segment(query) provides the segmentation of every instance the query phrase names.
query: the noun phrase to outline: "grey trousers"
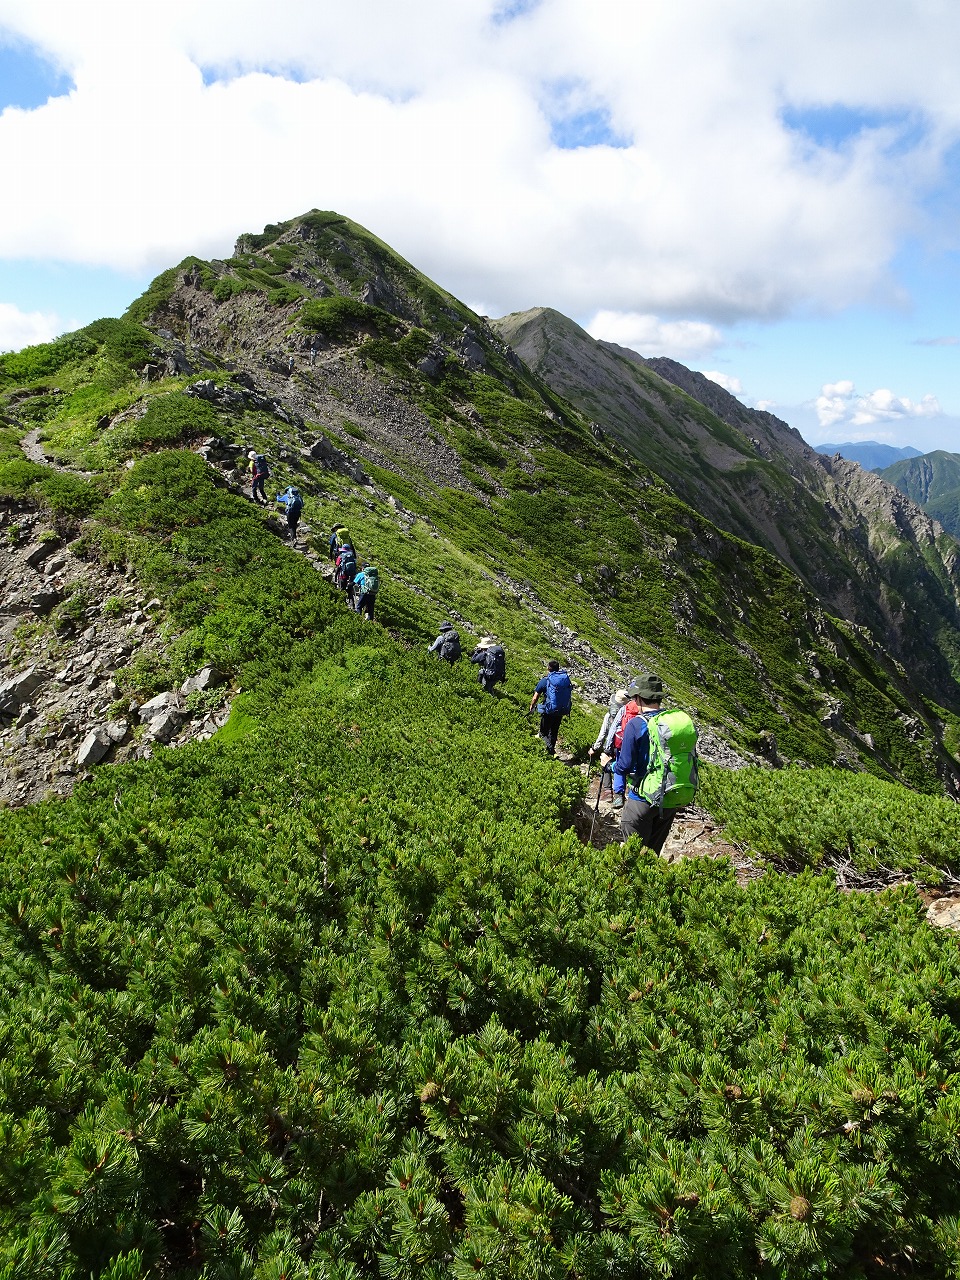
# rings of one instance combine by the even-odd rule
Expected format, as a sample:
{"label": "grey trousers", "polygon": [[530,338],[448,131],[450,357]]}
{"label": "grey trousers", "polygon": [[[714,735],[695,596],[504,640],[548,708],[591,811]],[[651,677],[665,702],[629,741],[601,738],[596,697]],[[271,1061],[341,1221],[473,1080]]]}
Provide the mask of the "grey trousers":
{"label": "grey trousers", "polygon": [[625,840],[634,835],[638,836],[646,847],[659,854],[666,840],[676,815],[676,810],[661,810],[642,800],[636,800],[628,796],[620,813],[621,832]]}

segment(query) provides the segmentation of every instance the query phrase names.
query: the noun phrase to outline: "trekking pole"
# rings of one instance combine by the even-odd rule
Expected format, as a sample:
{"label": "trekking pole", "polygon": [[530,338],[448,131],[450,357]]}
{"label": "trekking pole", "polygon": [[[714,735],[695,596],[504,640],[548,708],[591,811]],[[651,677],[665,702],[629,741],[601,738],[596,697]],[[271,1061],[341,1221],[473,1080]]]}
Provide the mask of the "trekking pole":
{"label": "trekking pole", "polygon": [[589,836],[589,843],[592,844],[594,827],[599,807],[600,800],[603,787],[603,779],[608,767],[607,765],[602,765],[598,786],[597,796],[594,807]]}

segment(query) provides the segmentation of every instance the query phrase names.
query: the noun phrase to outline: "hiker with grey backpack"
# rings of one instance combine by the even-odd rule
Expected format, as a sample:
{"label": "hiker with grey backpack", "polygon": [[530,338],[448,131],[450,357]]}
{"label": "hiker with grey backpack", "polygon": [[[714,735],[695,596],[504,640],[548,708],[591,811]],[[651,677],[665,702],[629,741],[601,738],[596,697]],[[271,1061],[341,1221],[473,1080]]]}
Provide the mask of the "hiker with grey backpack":
{"label": "hiker with grey backpack", "polygon": [[444,621],[440,626],[438,635],[432,644],[428,647],[427,652],[436,654],[438,658],[452,665],[459,661],[461,657],[461,645],[459,635],[450,621]]}
{"label": "hiker with grey backpack", "polygon": [[471,663],[479,666],[478,680],[482,688],[490,694],[494,694],[497,685],[505,681],[506,675],[505,652],[502,645],[492,636],[484,636],[478,643],[476,649],[469,659]]}
{"label": "hiker with grey backpack", "polygon": [[640,676],[632,688],[641,710],[626,725],[613,769],[615,779],[626,785],[626,798],[619,818],[624,841],[636,834],[647,848],[660,854],[679,808],[694,802],[698,782],[696,728],[688,714],[679,710],[664,711],[662,682],[655,676]]}

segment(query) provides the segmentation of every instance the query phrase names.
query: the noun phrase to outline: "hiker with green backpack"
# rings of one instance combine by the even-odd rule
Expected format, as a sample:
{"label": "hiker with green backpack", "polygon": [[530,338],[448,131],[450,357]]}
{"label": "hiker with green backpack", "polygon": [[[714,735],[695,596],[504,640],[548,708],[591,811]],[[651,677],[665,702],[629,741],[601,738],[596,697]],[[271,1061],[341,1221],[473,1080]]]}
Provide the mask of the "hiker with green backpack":
{"label": "hiker with green backpack", "polygon": [[379,587],[379,572],[377,566],[364,562],[360,571],[354,578],[352,585],[353,596],[355,600],[354,609],[363,615],[365,621],[373,621],[375,602]]}
{"label": "hiker with green backpack", "polygon": [[663,711],[662,683],[657,676],[640,676],[631,689],[640,705],[640,713],[627,722],[613,770],[616,779],[622,779],[627,787],[627,796],[620,815],[621,831],[625,840],[634,834],[652,851],[660,854],[679,808],[693,802],[697,786],[696,729],[689,715],[680,710]]}

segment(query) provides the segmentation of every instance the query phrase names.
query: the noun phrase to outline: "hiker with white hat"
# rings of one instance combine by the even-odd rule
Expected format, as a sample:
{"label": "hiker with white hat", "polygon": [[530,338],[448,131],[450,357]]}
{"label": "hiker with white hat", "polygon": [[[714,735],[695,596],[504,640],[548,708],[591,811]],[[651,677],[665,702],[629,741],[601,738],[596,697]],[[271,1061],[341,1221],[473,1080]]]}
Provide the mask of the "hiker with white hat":
{"label": "hiker with white hat", "polygon": [[484,690],[492,694],[495,690],[495,686],[505,680],[506,676],[504,649],[494,636],[483,636],[478,644],[469,662],[479,665],[478,680]]}

